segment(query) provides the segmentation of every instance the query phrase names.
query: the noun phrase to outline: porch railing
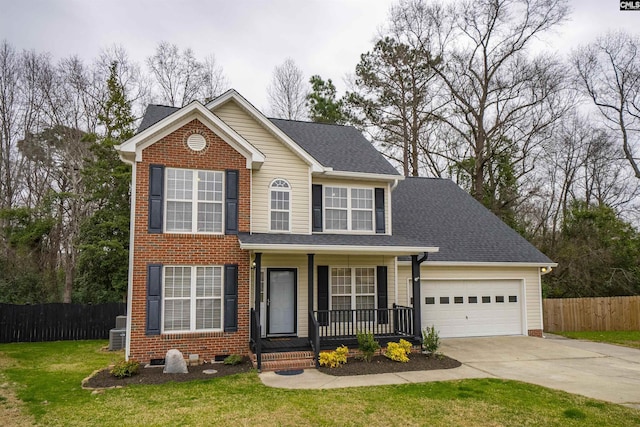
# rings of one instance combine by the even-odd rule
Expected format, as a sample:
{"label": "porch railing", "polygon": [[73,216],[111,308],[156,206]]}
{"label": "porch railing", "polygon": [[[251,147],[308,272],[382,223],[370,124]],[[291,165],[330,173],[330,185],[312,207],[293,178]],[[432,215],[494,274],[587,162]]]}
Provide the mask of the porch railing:
{"label": "porch railing", "polygon": [[259,316],[255,309],[251,308],[251,343],[253,344],[254,352],[256,359],[256,363],[258,371],[261,371],[261,357],[262,349],[261,334]]}
{"label": "porch railing", "polygon": [[359,332],[370,332],[377,336],[394,335],[413,336],[413,308],[394,305],[393,308],[380,309],[319,310],[313,312],[313,320],[318,323],[318,338],[354,337]]}
{"label": "porch railing", "polygon": [[313,312],[309,310],[309,319],[308,334],[309,342],[311,346],[314,353],[314,358],[317,369],[319,366],[320,338],[319,333],[319,324]]}

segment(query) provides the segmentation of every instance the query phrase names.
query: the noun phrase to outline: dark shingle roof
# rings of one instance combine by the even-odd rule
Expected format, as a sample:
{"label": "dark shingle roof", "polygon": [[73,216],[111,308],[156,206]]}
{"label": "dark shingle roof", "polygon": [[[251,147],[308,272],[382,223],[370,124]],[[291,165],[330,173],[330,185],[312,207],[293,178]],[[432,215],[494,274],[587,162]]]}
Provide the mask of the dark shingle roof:
{"label": "dark shingle roof", "polygon": [[[337,171],[400,175],[397,171],[358,130],[350,126],[336,125],[278,119],[269,120],[325,167],[330,167]],[[176,107],[150,104],[147,108],[137,131],[139,133],[180,109]]]}
{"label": "dark shingle roof", "polygon": [[142,120],[138,128],[136,133],[140,133],[151,126],[170,115],[179,110],[180,109],[176,107],[166,106],[161,105],[149,104],[146,109]]}
{"label": "dark shingle roof", "polygon": [[392,194],[393,212],[393,235],[413,237],[440,248],[440,252],[429,254],[429,261],[486,262],[552,263],[553,262],[522,237],[450,180],[423,178],[407,178],[400,182]]}
{"label": "dark shingle roof", "polygon": [[336,125],[278,119],[269,119],[280,129],[325,167],[330,167],[337,171],[339,171],[400,175],[397,171],[358,130],[350,126]]}

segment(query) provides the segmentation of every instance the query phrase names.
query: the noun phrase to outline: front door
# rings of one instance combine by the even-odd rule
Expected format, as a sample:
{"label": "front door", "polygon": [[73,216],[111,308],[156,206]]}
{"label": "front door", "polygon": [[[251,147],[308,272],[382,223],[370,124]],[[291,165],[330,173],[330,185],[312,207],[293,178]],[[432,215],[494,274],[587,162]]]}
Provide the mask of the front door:
{"label": "front door", "polygon": [[287,336],[296,335],[296,321],[297,279],[296,269],[276,268],[269,268],[267,271],[267,334],[271,336]]}

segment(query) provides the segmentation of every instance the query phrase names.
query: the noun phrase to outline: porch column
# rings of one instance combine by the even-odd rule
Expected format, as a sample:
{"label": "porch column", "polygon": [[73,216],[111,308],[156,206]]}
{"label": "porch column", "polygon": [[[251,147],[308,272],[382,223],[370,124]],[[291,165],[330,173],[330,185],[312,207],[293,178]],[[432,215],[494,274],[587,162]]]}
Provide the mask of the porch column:
{"label": "porch column", "polygon": [[260,310],[261,302],[260,298],[261,288],[261,257],[262,253],[255,253],[255,257],[253,265],[254,271],[254,285],[255,283],[254,308],[258,319],[260,319]]}
{"label": "porch column", "polygon": [[421,289],[420,264],[426,260],[429,254],[425,252],[422,257],[418,258],[418,255],[411,255],[412,264],[412,291],[414,315],[413,324],[414,334],[414,338],[421,341],[422,337],[421,330]]}
{"label": "porch column", "polygon": [[308,254],[308,294],[308,308],[309,312],[313,312],[314,306],[314,297],[313,299],[314,293],[313,291],[314,287],[314,254]]}

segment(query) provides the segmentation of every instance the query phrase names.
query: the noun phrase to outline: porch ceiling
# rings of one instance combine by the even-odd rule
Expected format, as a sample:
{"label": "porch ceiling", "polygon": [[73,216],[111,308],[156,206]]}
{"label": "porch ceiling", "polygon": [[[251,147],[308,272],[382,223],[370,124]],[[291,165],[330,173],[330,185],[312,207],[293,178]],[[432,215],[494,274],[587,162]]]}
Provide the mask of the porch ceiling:
{"label": "porch ceiling", "polygon": [[317,234],[307,235],[294,234],[238,233],[241,249],[270,253],[306,253],[325,254],[336,253],[387,254],[396,256],[411,255],[427,252],[431,253],[438,252],[439,247],[422,245],[415,240],[403,237],[384,235]]}

